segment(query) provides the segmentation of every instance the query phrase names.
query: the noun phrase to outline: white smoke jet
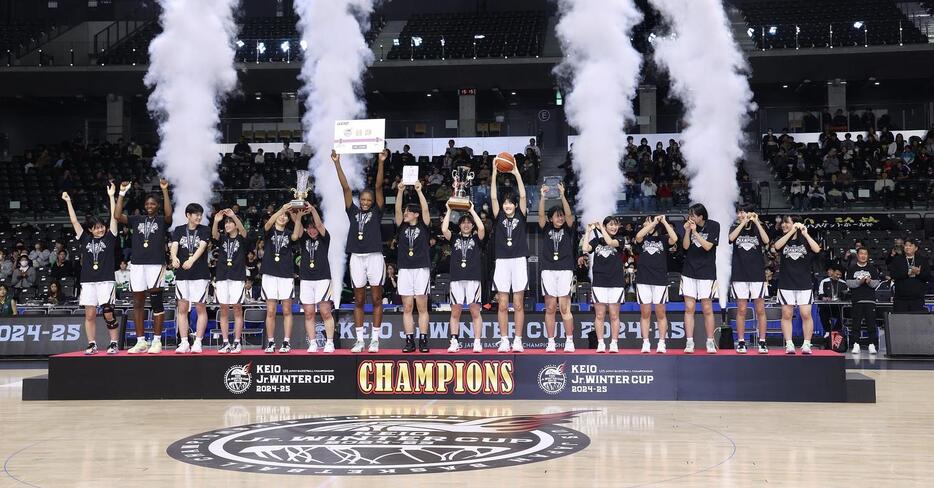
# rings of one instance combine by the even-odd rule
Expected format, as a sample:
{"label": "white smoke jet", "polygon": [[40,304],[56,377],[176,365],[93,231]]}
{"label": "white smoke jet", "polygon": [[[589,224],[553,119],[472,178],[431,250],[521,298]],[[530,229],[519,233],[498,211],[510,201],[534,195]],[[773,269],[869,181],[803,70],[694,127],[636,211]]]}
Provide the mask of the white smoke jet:
{"label": "white smoke jet", "polygon": [[163,30],[149,45],[150,63],[144,82],[152,91],[148,100],[148,107],[159,124],[160,145],[154,162],[172,186],[174,193],[174,226],[185,223],[184,208],[189,203],[201,203],[208,213],[213,184],[217,181],[218,152],[216,146],[222,136],[217,127],[223,102],[237,84],[237,73],[234,66],[235,50],[234,45],[237,29],[233,14],[239,0],[159,0],[162,10],[160,21]]}
{"label": "white smoke jet", "polygon": [[634,118],[632,101],[638,86],[642,59],[630,42],[631,31],[643,18],[632,0],[559,0],[560,20],[555,28],[566,58],[554,71],[562,78],[571,82],[571,87],[566,99],[566,111],[569,122],[580,132],[573,147],[573,164],[580,181],[581,190],[578,195],[578,202],[585,222],[602,221],[606,216],[615,213],[616,196],[620,193],[625,179],[619,165],[625,146],[625,123]]}
{"label": "white smoke jet", "polygon": [[692,201],[704,204],[711,218],[721,223],[720,242],[716,253],[721,305],[726,303],[731,266],[731,248],[728,244],[728,230],[735,217],[735,207],[739,194],[735,177],[736,163],[742,156],[743,129],[749,112],[754,106],[748,80],[748,65],[733,36],[721,0],[649,0],[671,25],[671,36],[656,38],[654,58],[657,64],[669,72],[673,92],[684,104],[686,129],[681,133],[687,173],[690,179],[690,197]]}
{"label": "white smoke jet", "polygon": [[[295,0],[294,8],[299,15],[298,28],[305,46],[304,59],[299,78],[303,83],[301,93],[305,98],[306,111],[303,118],[305,141],[315,152],[308,166],[316,181],[315,191],[321,197],[322,217],[332,238],[329,253],[333,289],[340,290],[343,285],[346,240],[349,224],[345,210],[342,190],[330,154],[333,146],[334,124],[336,120],[355,119],[366,115],[365,105],[361,97],[363,73],[372,61],[373,55],[366,43],[361,26],[368,25],[368,19],[374,7],[375,0]],[[346,154],[340,161],[351,188],[360,189],[364,182],[361,160]]]}

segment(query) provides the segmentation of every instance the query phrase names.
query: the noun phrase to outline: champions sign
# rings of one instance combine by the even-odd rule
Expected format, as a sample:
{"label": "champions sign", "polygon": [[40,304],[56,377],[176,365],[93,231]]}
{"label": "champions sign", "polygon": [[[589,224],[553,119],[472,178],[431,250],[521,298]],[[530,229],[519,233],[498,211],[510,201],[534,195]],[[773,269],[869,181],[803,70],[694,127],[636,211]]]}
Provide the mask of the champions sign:
{"label": "champions sign", "polygon": [[492,396],[510,396],[515,388],[515,368],[513,359],[495,360],[415,360],[367,359],[359,362],[357,368],[357,379],[359,392],[364,396],[375,395],[393,395]]}

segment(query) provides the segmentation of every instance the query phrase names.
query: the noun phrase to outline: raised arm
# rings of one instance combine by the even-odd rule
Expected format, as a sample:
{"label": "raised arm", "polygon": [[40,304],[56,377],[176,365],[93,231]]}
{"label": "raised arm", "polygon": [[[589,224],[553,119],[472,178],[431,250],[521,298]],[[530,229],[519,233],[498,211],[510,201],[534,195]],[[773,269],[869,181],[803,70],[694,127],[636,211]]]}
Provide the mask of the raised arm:
{"label": "raised arm", "polygon": [[781,250],[794,235],[798,230],[797,223],[790,231],[785,234],[775,242],[773,246],[776,251]]}
{"label": "raised arm", "polygon": [[345,208],[350,208],[353,203],[352,193],[340,163],[340,155],[336,153],[337,152],[332,149],[331,158],[334,163],[338,178],[343,191],[343,193],[345,204]]}
{"label": "raised arm", "polygon": [[226,215],[227,209],[225,209],[215,213],[214,217],[212,221],[211,233],[214,240],[220,240],[220,233],[218,227],[219,223],[222,221],[224,216]]}
{"label": "raised arm", "polygon": [[450,202],[446,202],[446,211],[443,217],[441,225],[441,229],[443,237],[450,242],[452,239],[452,233],[450,229],[450,220],[452,209],[451,211]]}
{"label": "raised arm", "polygon": [[593,225],[602,233],[604,242],[609,246],[619,248],[620,244],[619,240],[613,237],[610,237],[608,233],[601,222],[598,222]]}
{"label": "raised arm", "polygon": [[819,244],[809,235],[808,228],[802,224],[800,224],[800,229],[812,252],[817,253],[821,252],[821,248]]}
{"label": "raised arm", "polygon": [[569,203],[566,197],[565,187],[562,181],[558,185],[559,190],[566,222],[567,226],[573,229],[575,220],[574,214],[573,214]]}
{"label": "raised arm", "polygon": [[83,233],[83,228],[80,224],[75,213],[71,200],[70,195],[66,192],[62,192],[61,198],[65,201],[70,221],[73,227],[75,232],[76,238],[80,238]]}
{"label": "raised arm", "polygon": [[394,222],[396,226],[400,226],[403,220],[403,209],[402,204],[404,193],[405,185],[399,184],[397,188],[397,193],[394,206]]}
{"label": "raised arm", "polygon": [[131,182],[123,181],[120,185],[118,197],[116,202],[116,206],[113,212],[115,217],[119,223],[128,224],[128,218],[124,211],[124,199],[131,186]]}
{"label": "raised arm", "polygon": [[495,219],[498,215],[499,211],[499,206],[497,184],[498,169],[496,165],[497,164],[493,164],[491,182],[490,188],[491,206],[492,215]]}
{"label": "raised arm", "polygon": [[591,246],[590,241],[595,225],[594,223],[590,223],[586,225],[584,233],[581,239],[580,244],[581,250],[585,253],[590,253],[593,251],[593,247]]}
{"label": "raised arm", "polygon": [[747,217],[740,220],[735,228],[729,233],[728,238],[730,243],[733,243],[739,236],[742,232],[745,226],[749,221],[750,219]]}
{"label": "raised arm", "polygon": [[310,212],[307,207],[297,212],[292,212],[290,216],[293,222],[293,230],[291,236],[291,241],[297,241],[301,236],[304,230],[301,221],[302,217]]}
{"label": "raised arm", "polygon": [[752,221],[757,228],[762,244],[766,245],[770,242],[770,238],[767,231],[759,219],[757,214],[753,214]]}
{"label": "raised arm", "polygon": [[689,250],[691,243],[691,235],[694,230],[696,226],[693,221],[689,220],[685,220],[684,227],[685,232],[682,238],[682,248],[685,250]]}
{"label": "raised arm", "polygon": [[383,192],[384,180],[384,166],[386,161],[390,154],[388,149],[385,149],[380,152],[377,158],[377,170],[376,179],[374,182],[374,188],[376,203],[378,207],[382,210],[385,204],[384,191]]}
{"label": "raised arm", "polygon": [[714,244],[705,239],[701,234],[697,232],[695,225],[691,231],[693,236],[698,242],[705,251],[710,251],[714,246]]}
{"label": "raised arm", "polygon": [[545,201],[545,197],[547,189],[546,185],[542,185],[540,191],[540,196],[538,204],[538,223],[540,228],[544,228],[546,223]]}
{"label": "raised arm", "polygon": [[323,236],[327,234],[326,229],[321,218],[317,208],[313,206],[309,206],[309,211],[312,217],[315,227],[318,231],[319,234]]}
{"label": "raised arm", "polygon": [[527,216],[528,214],[526,189],[519,170],[517,166],[514,165],[512,173],[515,177],[517,181],[517,187],[519,194],[519,208],[523,215]]}
{"label": "raised arm", "polygon": [[264,225],[264,230],[268,232],[274,225],[279,216],[288,212],[291,207],[291,203],[285,203],[278,211],[268,218]]}
{"label": "raised arm", "polygon": [[420,205],[421,210],[421,214],[422,220],[425,225],[430,227],[431,223],[431,219],[429,207],[426,199],[422,191],[422,185],[420,181],[418,181],[414,185],[417,193]]}
{"label": "raised arm", "polygon": [[118,227],[117,220],[115,216],[115,199],[116,187],[114,183],[110,182],[107,186],[107,190],[109,205],[110,214],[109,225],[109,229],[112,234],[116,237],[118,231]]}
{"label": "raised arm", "polygon": [[469,208],[470,214],[474,221],[477,232],[478,238],[481,240],[485,239],[485,226],[482,220],[476,212],[472,201]]}
{"label": "raised arm", "polygon": [[173,221],[173,215],[172,217],[173,209],[172,204],[170,199],[169,188],[169,182],[164,178],[160,180],[160,187],[162,191],[163,201],[163,207],[164,217],[165,223],[169,226],[171,226]]}

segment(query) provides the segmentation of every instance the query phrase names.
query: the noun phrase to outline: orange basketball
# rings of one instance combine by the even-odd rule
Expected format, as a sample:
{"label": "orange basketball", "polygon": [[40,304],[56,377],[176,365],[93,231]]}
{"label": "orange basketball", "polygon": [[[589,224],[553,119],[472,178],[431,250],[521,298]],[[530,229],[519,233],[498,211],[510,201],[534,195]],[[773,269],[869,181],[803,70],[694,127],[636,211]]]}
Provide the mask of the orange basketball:
{"label": "orange basketball", "polygon": [[516,162],[514,157],[511,153],[505,152],[500,152],[494,159],[494,163],[496,167],[499,172],[511,172],[515,166]]}

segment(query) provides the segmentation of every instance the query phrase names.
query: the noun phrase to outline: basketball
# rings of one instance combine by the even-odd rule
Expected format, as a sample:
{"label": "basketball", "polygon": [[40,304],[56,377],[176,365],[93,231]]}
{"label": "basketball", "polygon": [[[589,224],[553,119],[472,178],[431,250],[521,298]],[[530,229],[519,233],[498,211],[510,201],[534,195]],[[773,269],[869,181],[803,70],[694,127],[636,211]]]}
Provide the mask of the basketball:
{"label": "basketball", "polygon": [[514,157],[511,153],[505,152],[500,152],[494,159],[494,163],[496,167],[499,172],[511,172],[515,166],[516,162]]}

